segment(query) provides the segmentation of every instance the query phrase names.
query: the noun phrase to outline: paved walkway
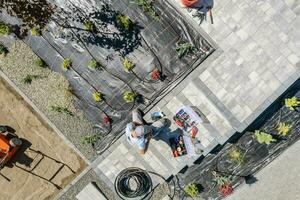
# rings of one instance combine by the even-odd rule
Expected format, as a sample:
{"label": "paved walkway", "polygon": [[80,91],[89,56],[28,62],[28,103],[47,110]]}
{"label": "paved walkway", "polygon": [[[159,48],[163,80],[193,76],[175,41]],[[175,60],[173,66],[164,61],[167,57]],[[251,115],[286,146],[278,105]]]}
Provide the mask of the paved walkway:
{"label": "paved walkway", "polygon": [[254,176],[259,180],[253,185],[244,185],[239,188],[230,196],[225,200],[286,200],[299,199],[300,195],[300,173],[299,175],[300,167],[300,161],[299,157],[300,147],[300,143],[299,141],[293,145],[266,167]]}
{"label": "paved walkway", "polygon": [[[183,105],[196,105],[208,119],[211,124],[199,126],[200,138],[207,152],[219,143],[222,144],[237,131],[242,131],[295,81],[300,77],[300,12],[295,8],[300,3],[295,1],[295,5],[287,4],[282,0],[238,0],[219,0],[214,2],[214,22],[212,26],[209,21],[205,21],[199,26],[199,20],[193,16],[195,10],[188,10],[182,7],[178,0],[168,0],[197,30],[209,35],[219,48],[204,62],[152,109],[153,111],[162,110],[168,117],[172,117],[176,110]],[[175,160],[170,153],[169,147],[160,141],[151,143],[150,151],[144,157],[138,156],[135,149],[128,145],[123,136],[115,145],[94,163],[96,171],[111,184],[118,173],[126,167],[137,166],[155,171],[161,174],[166,178],[177,172],[184,166],[195,159],[189,159]]]}

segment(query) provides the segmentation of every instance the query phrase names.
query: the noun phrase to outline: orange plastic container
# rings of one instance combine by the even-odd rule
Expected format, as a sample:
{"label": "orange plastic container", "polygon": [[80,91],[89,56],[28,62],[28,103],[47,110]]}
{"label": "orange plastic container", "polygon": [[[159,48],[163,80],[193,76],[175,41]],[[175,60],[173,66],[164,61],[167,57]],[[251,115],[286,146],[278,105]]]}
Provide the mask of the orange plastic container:
{"label": "orange plastic container", "polygon": [[201,0],[181,0],[182,4],[186,7],[192,7]]}

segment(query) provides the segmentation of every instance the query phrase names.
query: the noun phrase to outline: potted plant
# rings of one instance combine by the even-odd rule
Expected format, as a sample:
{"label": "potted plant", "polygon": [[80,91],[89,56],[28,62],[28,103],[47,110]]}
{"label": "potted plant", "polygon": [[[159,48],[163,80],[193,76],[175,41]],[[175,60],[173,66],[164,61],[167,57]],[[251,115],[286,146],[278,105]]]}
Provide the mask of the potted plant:
{"label": "potted plant", "polygon": [[182,4],[186,7],[191,7],[196,6],[194,5],[200,1],[198,0],[181,0]]}

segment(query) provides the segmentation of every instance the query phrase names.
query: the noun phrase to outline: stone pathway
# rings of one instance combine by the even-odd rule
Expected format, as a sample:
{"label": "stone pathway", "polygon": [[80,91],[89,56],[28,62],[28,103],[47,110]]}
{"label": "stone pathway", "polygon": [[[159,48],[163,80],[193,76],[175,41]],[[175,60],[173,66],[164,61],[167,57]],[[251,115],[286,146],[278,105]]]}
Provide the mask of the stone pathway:
{"label": "stone pathway", "polygon": [[[300,21],[299,12],[296,12],[282,0],[262,1],[238,0],[231,0],[215,1],[213,10],[214,16],[214,25],[210,24],[209,20],[204,22],[199,26],[199,20],[193,17],[193,12],[182,7],[178,0],[168,0],[172,5],[194,25],[196,29],[209,35],[214,42],[220,46],[217,50],[175,88],[160,101],[151,111],[161,110],[170,118],[174,115],[176,110],[183,105],[195,105],[208,119],[211,124],[202,124],[199,128],[201,141],[207,153],[218,144],[222,144],[237,131],[242,131],[278,97],[300,77],[300,56]],[[136,150],[129,145],[123,135],[98,161],[95,169],[102,177],[106,177],[109,184],[113,183],[114,179],[121,170],[127,167],[135,166],[157,172],[167,178],[181,170],[185,166],[192,163],[196,158],[182,158],[178,160],[173,158],[167,145],[160,141],[151,143],[149,151],[144,157],[137,154]]]}

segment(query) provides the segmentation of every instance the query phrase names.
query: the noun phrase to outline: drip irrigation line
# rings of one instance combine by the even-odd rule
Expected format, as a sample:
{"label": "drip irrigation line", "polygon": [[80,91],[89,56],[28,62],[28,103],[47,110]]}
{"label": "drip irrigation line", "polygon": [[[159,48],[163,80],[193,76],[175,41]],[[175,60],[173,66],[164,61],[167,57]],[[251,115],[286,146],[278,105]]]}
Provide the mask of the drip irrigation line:
{"label": "drip irrigation line", "polygon": [[[73,67],[71,66],[70,68],[83,79],[96,91],[98,91],[99,90],[95,87],[85,78]],[[70,29],[74,35],[78,38],[92,58],[96,60],[85,45],[84,43],[78,35],[77,37],[77,35],[71,27]],[[100,64],[101,69],[103,69],[111,75],[112,75],[116,78],[120,80],[124,83],[129,87],[131,91],[133,91],[132,87],[123,80],[120,78],[116,76],[108,71],[101,65]],[[64,58],[64,56],[58,51],[56,47],[49,42],[42,34],[41,36],[51,47],[55,49],[56,52],[60,54],[60,56]],[[126,111],[129,109],[119,109],[115,108],[106,101],[102,101],[111,109],[117,111]],[[134,103],[133,103],[129,110],[132,110],[135,105]],[[60,24],[55,21],[54,22],[60,26]]]}

